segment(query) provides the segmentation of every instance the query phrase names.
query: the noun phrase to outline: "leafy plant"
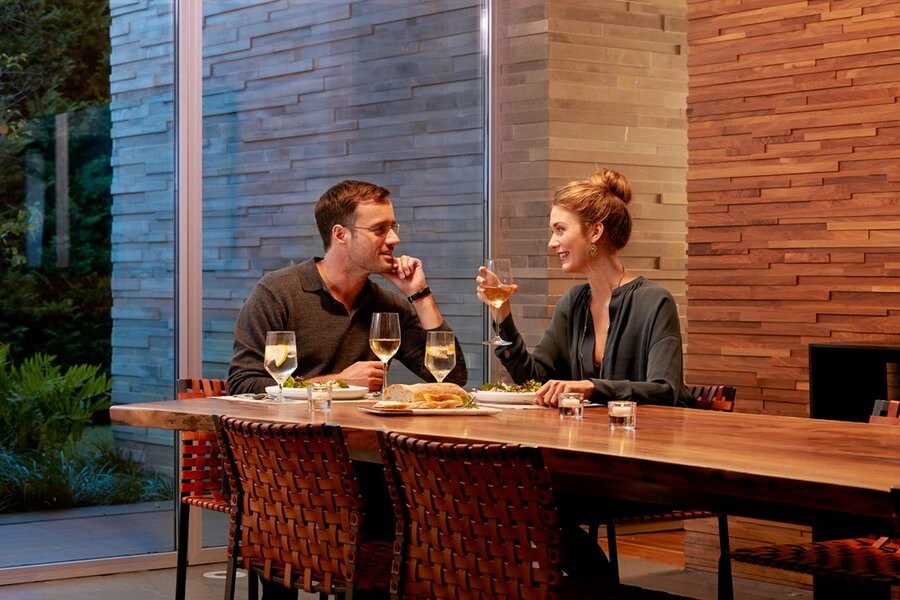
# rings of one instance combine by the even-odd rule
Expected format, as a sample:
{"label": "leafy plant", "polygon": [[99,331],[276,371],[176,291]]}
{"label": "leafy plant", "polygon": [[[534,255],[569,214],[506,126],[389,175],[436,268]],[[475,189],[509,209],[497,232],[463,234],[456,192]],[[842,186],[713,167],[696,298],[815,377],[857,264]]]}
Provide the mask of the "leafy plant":
{"label": "leafy plant", "polygon": [[36,511],[84,506],[107,505],[171,499],[173,491],[171,480],[147,470],[129,458],[120,456],[113,447],[83,448],[55,453],[26,455],[0,451],[0,513]]}
{"label": "leafy plant", "polygon": [[10,451],[22,453],[33,451],[41,453],[57,451],[71,445],[79,440],[85,428],[91,424],[95,412],[107,409],[110,405],[111,380],[94,365],[74,365],[64,371],[54,363],[56,357],[39,353],[25,360],[17,367],[9,363],[9,345],[3,343],[0,347],[0,447]]}

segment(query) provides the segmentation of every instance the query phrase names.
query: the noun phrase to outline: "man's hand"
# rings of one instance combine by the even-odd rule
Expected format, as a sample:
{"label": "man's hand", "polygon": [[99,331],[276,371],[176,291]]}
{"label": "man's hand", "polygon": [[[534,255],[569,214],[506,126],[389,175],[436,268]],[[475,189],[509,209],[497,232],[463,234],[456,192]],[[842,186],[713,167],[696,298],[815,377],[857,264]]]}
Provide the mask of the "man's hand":
{"label": "man's hand", "polygon": [[594,384],[589,380],[572,381],[550,380],[539,389],[536,394],[536,403],[540,405],[554,407],[558,406],[558,394],[566,392],[574,392],[581,393],[584,397],[588,401],[595,390]]}
{"label": "man's hand", "polygon": [[352,364],[339,373],[336,378],[346,381],[350,385],[365,387],[370,391],[377,391],[381,389],[384,377],[384,365],[379,361],[361,361]]}
{"label": "man's hand", "polygon": [[423,265],[420,259],[413,257],[405,255],[395,258],[394,265],[394,270],[389,273],[383,274],[383,277],[394,285],[405,295],[409,295],[422,289],[427,286]]}

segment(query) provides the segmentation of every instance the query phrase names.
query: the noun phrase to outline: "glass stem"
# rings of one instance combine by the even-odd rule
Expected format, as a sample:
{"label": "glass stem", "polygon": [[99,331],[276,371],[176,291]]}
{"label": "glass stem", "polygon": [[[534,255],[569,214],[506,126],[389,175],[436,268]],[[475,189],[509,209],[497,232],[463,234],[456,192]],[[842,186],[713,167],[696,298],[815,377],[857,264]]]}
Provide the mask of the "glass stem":
{"label": "glass stem", "polygon": [[387,384],[388,376],[388,361],[384,361],[384,375],[383,380],[382,397],[384,396],[384,392],[386,388]]}

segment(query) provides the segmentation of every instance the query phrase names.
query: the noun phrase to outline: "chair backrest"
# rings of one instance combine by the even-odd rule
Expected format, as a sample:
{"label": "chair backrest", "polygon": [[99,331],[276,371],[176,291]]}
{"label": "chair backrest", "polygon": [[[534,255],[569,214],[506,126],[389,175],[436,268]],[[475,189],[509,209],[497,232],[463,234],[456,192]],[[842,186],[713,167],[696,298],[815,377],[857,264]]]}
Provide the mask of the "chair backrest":
{"label": "chair backrest", "polygon": [[561,535],[548,472],[538,449],[513,445],[452,443],[418,439],[394,433],[378,432],[389,488],[396,510],[398,537],[395,546],[394,579],[391,592],[405,598],[555,598],[562,583]]}
{"label": "chair backrest", "polygon": [[691,395],[696,401],[696,408],[707,410],[721,411],[726,412],[733,412],[736,393],[736,388],[731,386],[719,385],[701,385],[689,387]]}
{"label": "chair backrest", "polygon": [[177,385],[176,390],[178,399],[185,399],[223,395],[227,395],[227,380],[223,379],[197,378],[183,378],[177,380]]}
{"label": "chair backrest", "polygon": [[309,425],[251,422],[222,416],[215,419],[234,492],[229,554],[237,552],[242,567],[260,575],[265,579],[312,592],[331,594],[345,593],[353,582],[357,561],[363,505],[358,483],[340,427],[326,424]]}
{"label": "chair backrest", "polygon": [[[889,401],[877,401],[876,404],[877,415],[874,410],[868,421],[871,423],[890,424],[900,424],[900,401],[894,400]],[[881,413],[880,404],[885,407],[883,416]]]}
{"label": "chair backrest", "polygon": [[[229,492],[225,479],[224,459],[220,451],[216,433],[193,431],[182,431],[180,435],[180,497],[203,497],[218,503],[228,502]],[[192,399],[227,394],[227,381],[223,379],[190,378],[177,380],[177,399]]]}

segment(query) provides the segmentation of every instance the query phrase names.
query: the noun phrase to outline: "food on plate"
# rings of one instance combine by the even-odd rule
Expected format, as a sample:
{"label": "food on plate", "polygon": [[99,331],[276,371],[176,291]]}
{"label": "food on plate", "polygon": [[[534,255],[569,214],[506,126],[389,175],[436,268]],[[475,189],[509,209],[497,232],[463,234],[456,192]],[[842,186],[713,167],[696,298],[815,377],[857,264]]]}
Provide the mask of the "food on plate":
{"label": "food on plate", "polygon": [[327,385],[333,388],[350,388],[349,384],[343,380],[314,381],[307,379],[294,378],[293,376],[289,376],[282,386],[285,388],[308,388],[314,385]]}
{"label": "food on plate", "polygon": [[509,384],[500,382],[486,383],[478,388],[479,391],[508,392],[515,393],[530,393],[537,392],[542,385],[539,381],[533,380],[529,380],[521,384]]}
{"label": "food on plate", "polygon": [[422,384],[393,384],[388,386],[383,393],[383,399],[377,402],[372,406],[375,408],[401,410],[418,409],[473,408],[474,404],[468,393],[458,385],[450,383],[424,383]]}

